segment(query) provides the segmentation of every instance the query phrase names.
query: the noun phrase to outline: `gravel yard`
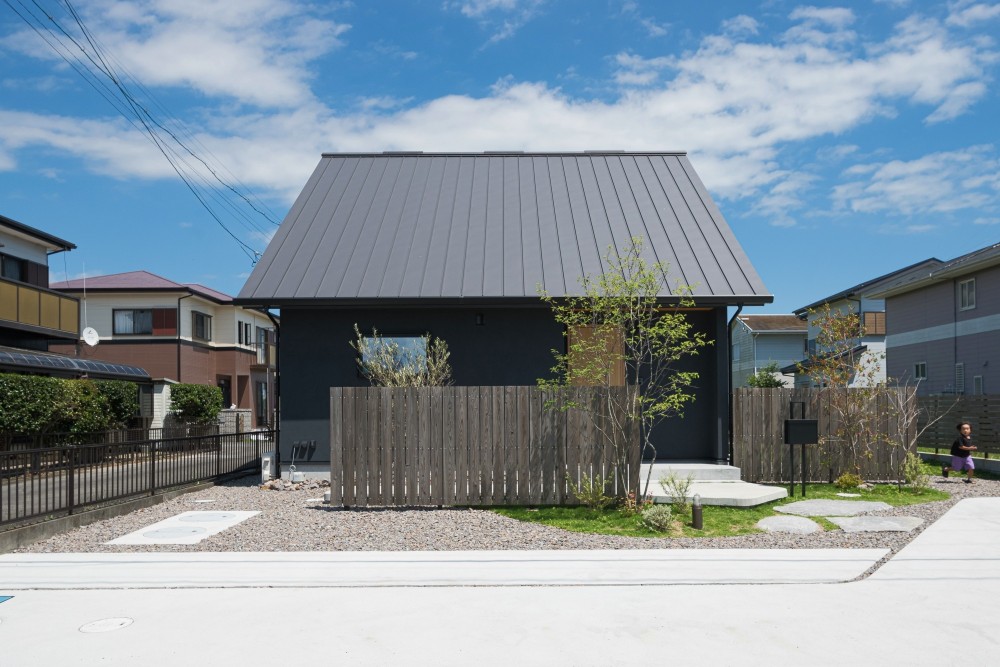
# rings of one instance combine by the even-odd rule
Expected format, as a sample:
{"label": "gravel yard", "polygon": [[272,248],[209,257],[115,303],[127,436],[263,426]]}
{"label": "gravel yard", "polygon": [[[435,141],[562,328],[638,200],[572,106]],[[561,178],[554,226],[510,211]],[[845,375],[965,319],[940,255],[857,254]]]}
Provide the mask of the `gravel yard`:
{"label": "gravel yard", "polygon": [[[839,530],[807,535],[765,533],[725,538],[638,538],[583,534],[508,519],[486,510],[468,509],[335,509],[310,500],[323,496],[324,488],[276,491],[260,489],[257,478],[249,477],[181,496],[156,506],[100,521],[21,548],[16,553],[179,551],[283,551],[617,549],[716,548],[889,548],[894,554],[960,499],[981,496],[1000,496],[1000,481],[980,479],[970,486],[953,476],[949,479],[932,478],[932,486],[953,494],[950,500],[896,508],[874,514],[921,517],[926,524],[910,533],[846,533]],[[260,510],[260,514],[194,545],[116,546],[104,543],[191,509],[209,511],[240,510]]]}

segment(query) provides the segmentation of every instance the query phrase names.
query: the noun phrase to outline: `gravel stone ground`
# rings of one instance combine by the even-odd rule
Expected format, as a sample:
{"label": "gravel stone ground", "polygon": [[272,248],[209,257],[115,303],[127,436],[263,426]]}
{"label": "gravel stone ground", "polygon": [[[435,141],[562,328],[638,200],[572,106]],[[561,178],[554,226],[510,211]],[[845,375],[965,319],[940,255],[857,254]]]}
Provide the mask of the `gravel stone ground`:
{"label": "gravel stone ground", "polygon": [[[103,520],[18,549],[15,553],[132,552],[344,551],[625,549],[718,548],[887,548],[894,554],[962,498],[1000,495],[1000,481],[979,479],[969,486],[953,476],[949,479],[931,478],[932,487],[952,493],[949,500],[890,509],[872,514],[886,516],[914,516],[925,520],[923,526],[911,532],[848,533],[836,530],[805,535],[785,533],[762,533],[726,538],[638,538],[583,534],[512,520],[484,510],[462,508],[352,509],[332,508],[308,499],[323,498],[323,487],[293,491],[260,489],[257,478],[244,478],[182,496],[158,505],[115,518]],[[258,510],[262,513],[194,545],[125,546],[104,544],[108,541],[190,510],[213,511],[236,510]],[[211,499],[211,503],[194,502]]]}

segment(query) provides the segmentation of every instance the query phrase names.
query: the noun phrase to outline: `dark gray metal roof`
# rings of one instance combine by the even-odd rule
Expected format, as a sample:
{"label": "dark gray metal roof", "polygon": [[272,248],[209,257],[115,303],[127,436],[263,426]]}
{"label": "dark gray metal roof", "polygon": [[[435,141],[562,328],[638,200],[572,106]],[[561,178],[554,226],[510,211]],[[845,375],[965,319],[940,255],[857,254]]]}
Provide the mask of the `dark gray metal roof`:
{"label": "dark gray metal roof", "polygon": [[537,301],[539,285],[554,296],[580,293],[579,277],[601,275],[608,246],[623,248],[634,235],[644,237],[647,260],[668,262],[670,283],[692,285],[698,302],[762,304],[773,300],[684,153],[605,152],[531,154],[527,153],[449,154],[417,153],[325,154],[238,296],[236,303],[271,306],[314,303],[443,302]]}
{"label": "dark gray metal roof", "polygon": [[49,246],[56,252],[66,251],[75,249],[77,246],[70,242],[19,222],[4,215],[0,214],[0,225],[40,241]]}
{"label": "dark gray metal roof", "polygon": [[869,280],[817,301],[793,311],[795,315],[801,318],[807,318],[809,311],[825,304],[832,304],[840,300],[862,297],[871,298],[882,298],[872,296],[885,286],[912,275],[917,275],[927,270],[932,269],[942,264],[941,260],[933,257]]}

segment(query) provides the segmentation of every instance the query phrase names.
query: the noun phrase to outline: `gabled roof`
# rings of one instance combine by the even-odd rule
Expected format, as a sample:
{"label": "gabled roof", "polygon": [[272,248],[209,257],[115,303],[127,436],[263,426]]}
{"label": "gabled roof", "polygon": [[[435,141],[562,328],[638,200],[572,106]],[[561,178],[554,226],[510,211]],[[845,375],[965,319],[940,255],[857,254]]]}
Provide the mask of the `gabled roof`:
{"label": "gabled roof", "polygon": [[216,290],[197,284],[180,284],[147,271],[142,270],[102,276],[96,276],[50,284],[51,289],[66,292],[148,292],[181,291],[197,295],[212,301],[223,304],[232,302],[232,297]]}
{"label": "gabled roof", "polygon": [[508,153],[409,153],[325,154],[238,296],[237,303],[277,307],[294,304],[457,303],[503,301],[538,302],[538,285],[555,296],[580,293],[579,277],[603,274],[602,258],[610,244],[623,249],[634,235],[644,237],[647,260],[669,262],[669,282],[692,285],[698,302],[762,304],[773,300],[684,153],[587,152],[583,153]]}
{"label": "gabled roof", "polygon": [[1000,242],[963,255],[925,271],[906,275],[883,286],[869,295],[875,298],[885,298],[916,290],[943,281],[949,281],[976,271],[1000,265]]}
{"label": "gabled roof", "polygon": [[762,314],[760,315],[740,315],[739,320],[751,331],[757,333],[806,333],[808,329],[807,323],[793,314],[784,314],[768,315]]}
{"label": "gabled roof", "polygon": [[3,215],[0,215],[0,226],[5,227],[9,230],[19,235],[28,237],[37,242],[39,242],[53,252],[60,252],[75,249],[77,246],[70,242],[19,222]]}
{"label": "gabled roof", "polygon": [[886,285],[913,275],[916,275],[939,266],[944,262],[936,258],[930,258],[922,261],[869,280],[795,310],[794,314],[800,317],[804,317],[808,311],[824,304],[833,303],[840,300],[855,297],[865,296],[871,298],[879,298],[874,293]]}

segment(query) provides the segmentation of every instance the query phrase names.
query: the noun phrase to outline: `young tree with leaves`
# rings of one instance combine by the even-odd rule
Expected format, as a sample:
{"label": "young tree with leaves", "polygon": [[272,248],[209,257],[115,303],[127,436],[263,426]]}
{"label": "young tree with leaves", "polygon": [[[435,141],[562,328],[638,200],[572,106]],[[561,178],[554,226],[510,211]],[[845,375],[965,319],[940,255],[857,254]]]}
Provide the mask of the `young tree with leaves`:
{"label": "young tree with leaves", "polygon": [[[629,245],[616,252],[612,246],[604,257],[605,272],[598,277],[585,276],[581,281],[583,296],[557,297],[541,291],[541,298],[551,307],[556,321],[563,326],[568,341],[566,354],[555,349],[554,380],[539,380],[540,387],[558,390],[574,386],[625,387],[626,391],[608,391],[607,407],[563,401],[563,408],[579,408],[586,412],[597,430],[614,447],[620,488],[628,488],[627,464],[630,459],[628,434],[638,427],[641,452],[647,460],[654,461],[656,450],[651,441],[654,427],[664,419],[682,416],[687,405],[695,400],[694,388],[699,373],[680,369],[681,362],[710,343],[703,332],[694,332],[684,309],[694,306],[689,285],[677,285],[671,289],[668,282],[668,265],[662,262],[650,263],[643,256],[643,238],[633,237]],[[646,476],[642,497],[647,494],[650,474]]]}
{"label": "young tree with leaves", "polygon": [[855,472],[860,472],[862,460],[870,460],[873,456],[873,446],[885,435],[880,431],[877,410],[879,398],[885,395],[887,386],[880,373],[884,353],[871,353],[860,343],[866,332],[859,316],[853,309],[835,310],[827,303],[822,308],[809,311],[811,325],[817,329],[816,346],[807,359],[799,364],[799,373],[809,376],[818,387],[831,388],[829,405],[835,419],[833,439],[847,450]]}
{"label": "young tree with leaves", "polygon": [[394,340],[380,336],[374,328],[371,336],[364,336],[356,323],[354,327],[356,339],[349,344],[358,354],[357,362],[361,373],[375,386],[396,387],[446,386],[452,383],[449,359],[450,355],[445,341],[426,334],[421,337],[421,350],[405,350]]}

